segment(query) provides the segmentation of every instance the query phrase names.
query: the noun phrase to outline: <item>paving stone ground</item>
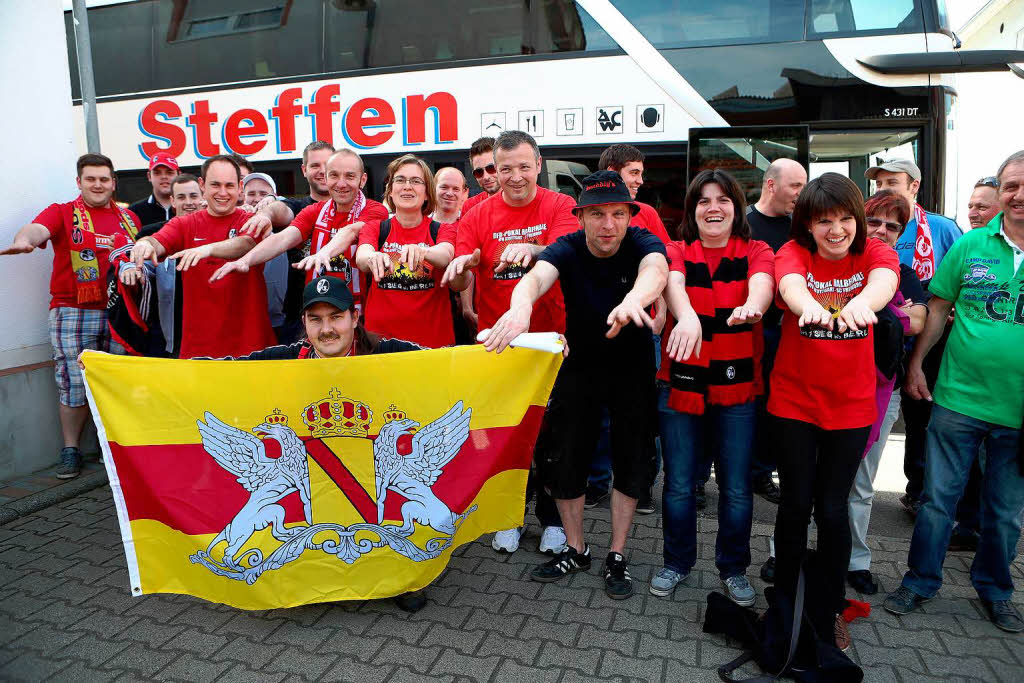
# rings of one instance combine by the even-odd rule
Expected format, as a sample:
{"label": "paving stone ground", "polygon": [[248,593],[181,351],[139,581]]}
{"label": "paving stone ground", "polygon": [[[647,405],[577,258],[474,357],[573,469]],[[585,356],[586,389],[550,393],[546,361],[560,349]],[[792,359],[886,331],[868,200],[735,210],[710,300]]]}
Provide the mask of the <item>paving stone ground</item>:
{"label": "paving stone ground", "polygon": [[[542,585],[529,580],[529,570],[543,557],[536,553],[538,529],[531,525],[515,555],[496,555],[485,538],[460,549],[445,573],[428,589],[429,605],[413,616],[398,610],[390,600],[318,605],[284,610],[245,612],[187,597],[166,595],[131,598],[121,541],[109,488],[105,486],[0,526],[0,680],[106,681],[163,680],[204,681],[509,681],[515,683],[593,681],[717,681],[716,668],[739,653],[732,642],[700,632],[706,594],[721,587],[713,563],[715,530],[713,485],[708,514],[700,518],[700,558],[690,581],[667,600],[649,595],[646,583],[661,565],[661,515],[639,516],[630,537],[631,569],[639,590],[631,600],[613,601],[605,596],[597,567],[564,583]],[[1024,681],[1024,637],[1001,633],[984,616],[969,581],[970,554],[952,553],[947,557],[943,592],[919,612],[899,619],[881,609],[884,592],[867,599],[874,607],[870,618],[852,623],[853,659],[864,667],[866,681]],[[905,567],[910,521],[904,521],[903,536],[870,536],[875,570],[886,590],[895,587]],[[757,569],[767,556],[772,508],[759,501],[755,518],[750,576],[759,594],[758,608],[765,607]],[[603,558],[610,525],[607,507],[587,512],[586,529],[595,543],[595,557]],[[879,516],[895,506],[894,496],[877,502]],[[1024,574],[1020,558],[1011,568],[1019,586]],[[750,676],[760,673],[749,664],[736,673]]]}

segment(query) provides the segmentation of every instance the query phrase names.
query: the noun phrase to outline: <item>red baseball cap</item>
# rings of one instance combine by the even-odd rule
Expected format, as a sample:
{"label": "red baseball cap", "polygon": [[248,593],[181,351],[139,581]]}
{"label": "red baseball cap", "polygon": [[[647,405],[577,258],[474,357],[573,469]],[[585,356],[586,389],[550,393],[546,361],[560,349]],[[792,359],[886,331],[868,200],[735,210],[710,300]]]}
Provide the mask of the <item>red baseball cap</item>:
{"label": "red baseball cap", "polygon": [[151,157],[149,163],[149,170],[152,170],[158,166],[165,166],[176,172],[179,171],[179,166],[175,157],[163,152],[159,152]]}

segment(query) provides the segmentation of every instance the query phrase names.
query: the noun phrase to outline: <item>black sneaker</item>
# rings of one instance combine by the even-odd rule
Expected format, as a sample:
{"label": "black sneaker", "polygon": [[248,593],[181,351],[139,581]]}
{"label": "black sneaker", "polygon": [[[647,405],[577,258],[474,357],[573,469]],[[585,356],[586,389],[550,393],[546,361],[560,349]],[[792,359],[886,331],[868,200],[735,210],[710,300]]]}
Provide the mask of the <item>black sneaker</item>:
{"label": "black sneaker", "polygon": [[948,550],[956,552],[976,552],[980,535],[957,524],[952,533]]}
{"label": "black sneaker", "polygon": [[775,483],[770,472],[754,478],[753,485],[753,492],[773,504],[778,505],[781,500],[781,495],[779,487]]}
{"label": "black sneaker", "polygon": [[763,581],[767,583],[774,583],[775,577],[776,558],[770,556],[760,569],[760,576]]}
{"label": "black sneaker", "polygon": [[56,478],[61,479],[71,479],[79,476],[81,469],[82,455],[78,448],[74,447],[66,447],[61,450],[60,456],[61,460],[61,465],[57,470],[55,474]]}
{"label": "black sneaker", "polygon": [[655,512],[655,508],[653,500],[653,493],[652,489],[648,489],[646,493],[639,498],[636,508],[636,513],[643,515],[653,514]]}
{"label": "black sneaker", "polygon": [[426,600],[422,590],[398,595],[393,598],[396,605],[405,612],[414,613],[422,609],[426,604]]}
{"label": "black sneaker", "polygon": [[703,510],[706,506],[706,493],[705,489],[706,483],[698,483],[695,487],[695,502],[697,510]]}
{"label": "black sneaker", "polygon": [[584,552],[580,553],[567,544],[566,549],[547,562],[534,568],[531,573],[531,578],[536,581],[546,583],[556,581],[571,573],[588,571],[591,567],[591,555],[589,545]]}
{"label": "black sneaker", "polygon": [[1012,633],[1019,633],[1024,631],[1024,620],[1013,604],[1009,601],[989,601],[982,599],[981,601],[991,621],[999,628],[1004,631]]}
{"label": "black sneaker", "polygon": [[605,588],[606,594],[613,599],[626,599],[633,595],[634,591],[632,580],[629,573],[627,561],[620,553],[610,552],[607,557],[604,570]]}
{"label": "black sneaker", "polygon": [[916,518],[922,502],[909,494],[905,494],[898,500],[904,509],[911,517]]}
{"label": "black sneaker", "polygon": [[608,490],[590,486],[588,486],[585,493],[584,509],[591,509],[599,505],[609,494]]}
{"label": "black sneaker", "polygon": [[878,592],[879,586],[869,570],[855,570],[847,572],[847,582],[853,589],[862,594],[867,595],[873,595]]}

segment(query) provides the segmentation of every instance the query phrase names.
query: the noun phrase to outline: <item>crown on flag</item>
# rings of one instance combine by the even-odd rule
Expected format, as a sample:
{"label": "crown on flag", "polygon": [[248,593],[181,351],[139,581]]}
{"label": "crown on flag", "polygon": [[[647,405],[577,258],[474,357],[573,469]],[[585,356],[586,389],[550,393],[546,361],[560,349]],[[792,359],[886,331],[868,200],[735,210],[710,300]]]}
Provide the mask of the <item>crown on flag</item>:
{"label": "crown on flag", "polygon": [[328,396],[308,405],[303,411],[303,420],[313,438],[320,438],[339,436],[366,437],[372,420],[372,412],[366,404],[344,397],[337,388],[332,388]]}

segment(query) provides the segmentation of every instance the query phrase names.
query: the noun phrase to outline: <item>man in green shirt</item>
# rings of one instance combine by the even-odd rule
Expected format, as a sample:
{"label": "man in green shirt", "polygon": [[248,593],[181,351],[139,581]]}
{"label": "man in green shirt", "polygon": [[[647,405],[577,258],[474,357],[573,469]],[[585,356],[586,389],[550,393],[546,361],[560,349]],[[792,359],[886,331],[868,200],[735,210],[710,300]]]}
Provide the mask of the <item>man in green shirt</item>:
{"label": "man in green shirt", "polygon": [[[906,614],[935,595],[942,583],[942,568],[953,525],[954,512],[979,449],[984,444],[980,539],[971,569],[971,580],[992,621],[1003,631],[1024,632],[1024,620],[1011,601],[1014,586],[1010,572],[1021,530],[1020,516],[1024,506],[1024,463],[1018,462],[1024,412],[1024,170],[1024,150],[1011,155],[998,170],[1000,213],[987,226],[972,231],[952,245],[930,283],[929,318],[910,358],[905,386],[909,394],[935,402],[928,430],[924,494],[911,542],[907,572],[900,587],[885,600],[884,607],[894,614]],[[942,328],[955,304],[956,314],[933,395],[929,393],[921,362],[942,333]]]}

